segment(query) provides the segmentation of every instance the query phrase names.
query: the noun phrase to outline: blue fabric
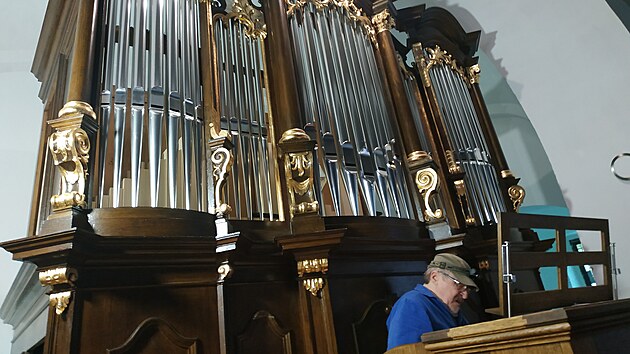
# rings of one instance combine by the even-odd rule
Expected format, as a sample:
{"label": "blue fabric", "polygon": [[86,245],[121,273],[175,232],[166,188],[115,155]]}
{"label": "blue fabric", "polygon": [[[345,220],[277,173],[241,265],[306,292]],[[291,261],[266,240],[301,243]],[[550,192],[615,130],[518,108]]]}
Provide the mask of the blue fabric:
{"label": "blue fabric", "polygon": [[421,284],[418,284],[414,289],[406,293],[395,303],[387,320],[388,334],[388,350],[401,345],[420,342],[421,340],[420,336],[424,333],[469,324],[460,312],[456,317],[452,315],[447,305],[442,301],[432,292]]}

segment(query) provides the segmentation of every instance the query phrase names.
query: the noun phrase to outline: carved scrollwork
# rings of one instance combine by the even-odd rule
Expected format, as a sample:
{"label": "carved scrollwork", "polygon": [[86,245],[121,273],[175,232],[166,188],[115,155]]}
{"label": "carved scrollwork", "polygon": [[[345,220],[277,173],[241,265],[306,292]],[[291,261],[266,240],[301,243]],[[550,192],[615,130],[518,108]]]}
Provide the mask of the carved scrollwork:
{"label": "carved scrollwork", "polygon": [[478,82],[480,69],[478,65],[474,65],[466,70],[457,64],[450,54],[443,50],[438,46],[434,48],[426,48],[426,54],[419,42],[413,45],[413,50],[415,61],[420,65],[419,70],[421,78],[425,87],[432,87],[429,73],[432,68],[437,65],[444,65],[449,67],[461,77],[467,85]]}
{"label": "carved scrollwork", "polygon": [[431,206],[430,201],[438,187],[439,183],[437,172],[432,168],[425,168],[417,171],[415,178],[416,185],[424,203],[424,217],[427,222],[443,219],[443,211],[440,209],[433,210]]}
{"label": "carved scrollwork", "polygon": [[49,269],[45,271],[39,272],[39,279],[40,283],[44,286],[50,286],[62,284],[71,284],[75,282],[78,276],[75,270],[71,268],[69,269],[65,267],[61,267],[59,268]]}
{"label": "carved scrollwork", "polygon": [[78,127],[61,131],[53,132],[48,139],[48,145],[53,157],[53,162],[60,172],[62,184],[62,193],[51,198],[51,203],[54,210],[64,209],[73,206],[85,206],[85,186],[87,174],[87,166],[89,158],[90,145],[87,133],[82,129]]}
{"label": "carved scrollwork", "polygon": [[526,193],[523,187],[522,187],[518,185],[513,185],[508,188],[508,194],[513,204],[513,210],[517,213],[525,197]]}
{"label": "carved scrollwork", "polygon": [[224,217],[231,212],[231,207],[221,200],[221,191],[225,184],[233,162],[233,158],[231,153],[226,147],[219,147],[214,150],[211,155],[212,173],[214,184],[215,207],[214,211],[217,217]]}
{"label": "carved scrollwork", "polygon": [[51,197],[51,205],[54,211],[62,210],[75,206],[85,207],[85,196],[86,184],[88,172],[89,155],[91,147],[89,134],[82,127],[85,119],[91,120],[91,125],[95,125],[95,114],[90,106],[84,102],[70,101],[59,111],[59,118],[49,123],[56,130],[48,137],[48,148],[52,155],[53,161],[60,174],[61,180],[61,189],[60,193]]}
{"label": "carved scrollwork", "polygon": [[[61,285],[62,289],[66,289],[74,284],[78,277],[76,270],[72,268],[60,267],[39,272],[39,280],[42,286],[50,286],[52,287]],[[72,294],[72,290],[52,292],[49,296],[49,302],[51,306],[55,307],[56,314],[61,315],[70,303]]]}

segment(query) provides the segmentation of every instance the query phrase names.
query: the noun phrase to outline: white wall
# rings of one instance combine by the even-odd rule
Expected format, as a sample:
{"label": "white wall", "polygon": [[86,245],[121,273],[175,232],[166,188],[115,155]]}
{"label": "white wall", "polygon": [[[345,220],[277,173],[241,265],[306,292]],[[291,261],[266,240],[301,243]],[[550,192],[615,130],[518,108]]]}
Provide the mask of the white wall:
{"label": "white wall", "polygon": [[[0,242],[26,236],[35,171],[36,158],[43,105],[37,97],[39,84],[30,71],[32,61],[46,5],[45,1],[25,1],[8,1],[3,3],[0,15],[0,162],[1,169],[0,180],[2,201],[0,205],[1,224]],[[8,290],[20,266],[19,262],[11,261],[11,254],[0,249],[0,303],[4,300]],[[11,325],[0,324],[0,353],[9,353],[12,335]]]}
{"label": "white wall", "polygon": [[[604,218],[609,219],[611,241],[616,243],[618,267],[622,270],[619,280],[619,296],[625,298],[630,297],[630,278],[624,275],[630,271],[630,257],[623,257],[630,248],[630,240],[626,235],[630,227],[630,220],[626,207],[630,198],[630,186],[614,178],[610,171],[610,162],[619,152],[630,151],[630,86],[630,37],[627,30],[604,1],[583,0],[517,1],[466,0],[435,2],[455,12],[467,31],[481,29],[486,36],[481,45],[505,76],[536,131],[551,163],[571,215]],[[583,238],[584,246],[589,246],[588,240]],[[525,171],[514,171],[525,176]]]}

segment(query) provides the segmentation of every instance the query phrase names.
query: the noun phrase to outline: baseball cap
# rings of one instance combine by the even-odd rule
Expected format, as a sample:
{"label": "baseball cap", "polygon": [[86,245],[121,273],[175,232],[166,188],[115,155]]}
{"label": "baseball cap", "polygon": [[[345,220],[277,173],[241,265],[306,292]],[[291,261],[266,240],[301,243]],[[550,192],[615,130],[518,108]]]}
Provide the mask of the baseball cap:
{"label": "baseball cap", "polygon": [[440,253],[442,254],[437,254],[427,267],[430,268],[435,268],[444,269],[450,271],[457,280],[467,286],[478,290],[478,287],[472,279],[470,275],[474,274],[474,270],[470,267],[468,263],[461,258],[455,255],[446,253]]}

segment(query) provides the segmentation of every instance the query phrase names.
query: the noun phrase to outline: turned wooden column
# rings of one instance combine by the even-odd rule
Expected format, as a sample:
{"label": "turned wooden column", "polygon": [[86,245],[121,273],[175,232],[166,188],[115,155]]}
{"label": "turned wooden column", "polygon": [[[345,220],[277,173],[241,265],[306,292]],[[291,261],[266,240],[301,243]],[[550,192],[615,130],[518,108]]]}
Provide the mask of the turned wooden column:
{"label": "turned wooden column", "polygon": [[271,0],[262,2],[268,36],[266,42],[266,58],[271,97],[271,103],[273,119],[273,124],[277,140],[286,131],[293,128],[302,128],[303,121],[301,114],[298,95],[297,82],[287,19],[287,8],[284,0]]}
{"label": "turned wooden column", "polygon": [[508,210],[517,212],[525,197],[525,189],[517,184],[521,178],[517,178],[509,168],[507,161],[500,145],[499,139],[493,126],[479,86],[479,79],[480,69],[478,64],[468,67],[468,72],[470,83],[469,92],[479,120],[481,128],[483,132],[492,155],[492,159],[499,179],[503,196],[506,201],[511,201],[511,205],[507,205]]}
{"label": "turned wooden column", "polygon": [[407,132],[401,135],[403,145],[407,153],[423,150],[418,135],[411,133],[416,131],[414,121],[409,102],[406,95],[402,77],[399,66],[398,55],[393,42],[390,30],[395,26],[394,18],[396,11],[391,3],[387,2],[375,9],[375,14],[372,19],[376,32],[376,39],[378,46],[378,53],[382,59],[386,78],[389,86],[397,122],[401,132]]}

